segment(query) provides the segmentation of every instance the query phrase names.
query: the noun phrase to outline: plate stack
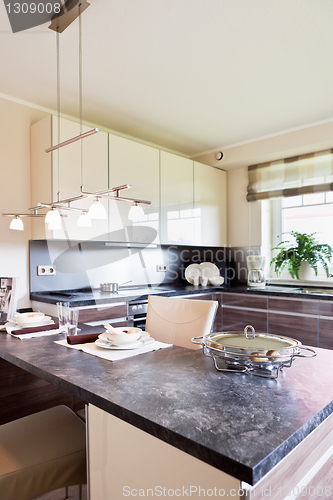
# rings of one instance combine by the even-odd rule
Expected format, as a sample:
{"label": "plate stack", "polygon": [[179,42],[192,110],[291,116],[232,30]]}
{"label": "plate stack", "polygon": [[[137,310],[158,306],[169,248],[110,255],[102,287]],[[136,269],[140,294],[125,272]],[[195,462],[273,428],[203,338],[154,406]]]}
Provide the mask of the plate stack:
{"label": "plate stack", "polygon": [[215,264],[208,262],[204,262],[199,264],[192,264],[187,267],[185,271],[185,277],[187,281],[193,285],[201,285],[205,286],[209,284],[215,286],[221,286],[224,282],[224,277],[220,276],[220,272],[218,268]]}

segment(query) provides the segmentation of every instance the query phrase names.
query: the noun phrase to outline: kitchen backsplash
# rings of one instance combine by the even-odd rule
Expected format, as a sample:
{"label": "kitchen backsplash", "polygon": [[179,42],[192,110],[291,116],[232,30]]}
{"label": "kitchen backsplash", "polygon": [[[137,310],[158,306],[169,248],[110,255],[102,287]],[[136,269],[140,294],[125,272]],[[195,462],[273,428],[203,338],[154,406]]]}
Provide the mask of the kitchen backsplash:
{"label": "kitchen backsplash", "polygon": [[[185,284],[185,268],[192,263],[213,262],[220,270],[220,274],[225,277],[225,281],[228,286],[230,280],[246,282],[246,255],[260,252],[260,248],[232,248],[200,247],[172,245],[153,245],[117,243],[96,241],[91,240],[82,242],[61,240],[31,240],[30,245],[30,292],[58,290],[69,290],[89,287],[98,288],[101,283],[116,282],[120,284],[128,282],[128,286],[148,284]],[[37,276],[37,266],[54,266],[56,274],[47,276],[43,275]],[[166,271],[157,271],[157,266],[166,266]]]}

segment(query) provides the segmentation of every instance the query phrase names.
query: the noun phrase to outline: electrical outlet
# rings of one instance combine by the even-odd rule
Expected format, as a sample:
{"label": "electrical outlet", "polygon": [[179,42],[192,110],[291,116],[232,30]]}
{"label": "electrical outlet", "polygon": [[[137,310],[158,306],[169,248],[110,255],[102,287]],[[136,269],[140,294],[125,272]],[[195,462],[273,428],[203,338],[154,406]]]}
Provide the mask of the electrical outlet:
{"label": "electrical outlet", "polygon": [[167,270],[167,266],[165,265],[156,265],[156,271],[159,272],[166,272]]}
{"label": "electrical outlet", "polygon": [[48,276],[55,275],[56,273],[55,267],[50,265],[40,265],[38,266],[37,267],[37,275],[40,276]]}

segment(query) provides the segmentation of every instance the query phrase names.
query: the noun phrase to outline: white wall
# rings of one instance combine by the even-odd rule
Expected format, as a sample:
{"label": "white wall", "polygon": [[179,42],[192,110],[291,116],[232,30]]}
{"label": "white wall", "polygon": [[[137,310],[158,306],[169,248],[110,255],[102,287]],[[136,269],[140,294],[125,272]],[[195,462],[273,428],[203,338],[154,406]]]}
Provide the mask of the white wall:
{"label": "white wall", "polygon": [[247,167],[228,171],[227,172],[227,243],[229,247],[242,247],[261,246],[261,201],[248,203],[246,197],[248,178]]}
{"label": "white wall", "polygon": [[18,308],[30,307],[29,292],[29,280],[28,243],[31,236],[31,225],[29,219],[24,219],[24,232],[9,230],[10,219],[1,216],[2,212],[11,213],[16,212],[27,213],[27,209],[31,206],[30,201],[30,126],[45,117],[46,113],[8,100],[0,99],[0,209],[0,276],[19,277],[20,281],[19,301]]}

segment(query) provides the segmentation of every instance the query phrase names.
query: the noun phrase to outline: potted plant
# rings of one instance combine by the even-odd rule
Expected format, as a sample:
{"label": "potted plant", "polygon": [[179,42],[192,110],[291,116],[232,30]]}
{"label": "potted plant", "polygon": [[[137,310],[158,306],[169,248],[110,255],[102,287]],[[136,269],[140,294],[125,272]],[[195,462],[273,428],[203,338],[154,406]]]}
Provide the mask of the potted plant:
{"label": "potted plant", "polygon": [[292,278],[300,279],[299,274],[302,262],[307,262],[313,270],[316,276],[318,275],[318,263],[324,268],[327,277],[329,277],[329,271],[328,266],[331,262],[332,254],[332,247],[327,244],[320,244],[318,240],[314,237],[316,233],[309,234],[292,231],[289,234],[295,237],[296,241],[293,243],[287,241],[279,243],[273,250],[279,250],[279,252],[271,261],[271,265],[274,264],[274,270],[278,277],[282,273],[283,269],[287,268]]}

